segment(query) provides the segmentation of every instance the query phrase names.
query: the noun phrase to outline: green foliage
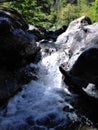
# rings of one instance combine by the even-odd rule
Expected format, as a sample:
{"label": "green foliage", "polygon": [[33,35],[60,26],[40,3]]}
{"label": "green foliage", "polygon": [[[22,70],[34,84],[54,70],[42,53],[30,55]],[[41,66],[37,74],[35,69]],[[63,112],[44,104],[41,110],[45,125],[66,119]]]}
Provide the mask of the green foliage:
{"label": "green foliage", "polygon": [[[8,4],[7,2],[7,6],[9,6],[15,9],[23,15],[23,16],[29,24],[32,24],[38,26],[42,26],[48,28],[52,23],[51,24],[52,20],[48,18],[50,18],[50,16],[49,16],[51,12],[50,9],[51,11],[51,6],[52,4],[51,0],[46,0],[48,1],[44,0],[40,1],[41,0],[22,0],[18,2],[16,1],[11,2]],[[4,4],[6,5],[5,2]]]}
{"label": "green foliage", "polygon": [[63,25],[67,25],[73,20],[81,16],[85,15],[90,17],[92,21],[96,22],[97,20],[98,22],[98,0],[96,0],[93,2],[89,2],[89,0],[78,0],[76,4],[67,3],[67,0],[21,0],[19,1],[20,0],[16,1],[4,3],[5,5],[10,6],[15,9],[17,10],[24,16],[28,23],[39,26],[42,26],[48,29],[57,29],[63,26]]}
{"label": "green foliage", "polygon": [[68,4],[70,3],[64,4],[66,5],[62,7],[60,11],[60,15],[61,14],[59,18],[59,21],[61,21],[57,24],[59,25],[60,22],[61,24],[62,25],[67,25],[73,20],[77,18],[82,16],[86,16],[90,17],[93,22],[97,22],[98,20],[98,0],[95,0],[95,1],[91,3],[87,0],[78,0],[77,4]]}
{"label": "green foliage", "polygon": [[71,4],[67,4],[67,6],[66,4],[64,8],[62,8],[61,12],[61,16],[62,24],[68,25],[70,22],[76,18],[77,18],[78,14],[75,12],[78,12],[78,8],[75,6]]}
{"label": "green foliage", "polygon": [[28,23],[32,24],[36,24],[37,26],[38,22],[40,25],[40,21],[44,18],[44,13],[39,13],[41,12],[40,9],[41,11],[41,6],[37,6],[37,2],[35,1],[29,0],[25,0],[17,3],[16,1],[11,3],[11,7],[15,8],[17,10],[24,16]]}
{"label": "green foliage", "polygon": [[92,19],[93,22],[97,22],[98,20],[98,0],[95,0],[95,2],[93,2],[92,1],[91,6],[88,12],[88,16]]}

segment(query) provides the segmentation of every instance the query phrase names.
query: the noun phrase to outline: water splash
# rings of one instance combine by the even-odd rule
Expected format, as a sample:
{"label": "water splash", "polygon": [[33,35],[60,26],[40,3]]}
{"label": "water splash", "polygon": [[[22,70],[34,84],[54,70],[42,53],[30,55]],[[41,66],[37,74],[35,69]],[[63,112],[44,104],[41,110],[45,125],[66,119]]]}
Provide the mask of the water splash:
{"label": "water splash", "polygon": [[[75,120],[77,119],[77,115],[73,112],[69,113],[69,112],[62,111],[65,106],[69,108],[67,109],[72,109],[72,106],[68,103],[65,102],[65,96],[67,100],[68,97],[69,99],[69,93],[68,91],[66,92],[62,84],[62,76],[59,70],[59,66],[67,57],[65,59],[64,54],[59,53],[55,53],[45,58],[37,65],[35,66],[39,68],[38,77],[40,78],[36,81],[33,81],[33,79],[30,83],[23,86],[23,90],[11,99],[10,100],[6,108],[5,109],[0,111],[0,130],[5,130],[9,129],[13,130],[17,130],[21,128],[25,130],[25,129],[28,130],[34,127],[39,127],[40,130],[41,129],[55,128],[57,127],[64,126],[68,123],[69,119],[72,120],[74,119]],[[33,64],[30,65],[33,67]],[[40,128],[40,127],[42,127],[44,128]]]}

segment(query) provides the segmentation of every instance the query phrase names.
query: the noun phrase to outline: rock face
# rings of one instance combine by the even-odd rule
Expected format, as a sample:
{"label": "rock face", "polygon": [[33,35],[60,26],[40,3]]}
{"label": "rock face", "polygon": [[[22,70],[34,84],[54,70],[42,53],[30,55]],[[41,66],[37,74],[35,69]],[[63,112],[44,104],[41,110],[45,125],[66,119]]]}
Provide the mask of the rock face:
{"label": "rock face", "polygon": [[[40,54],[40,49],[35,42],[35,39],[29,36],[31,35],[27,32],[28,26],[23,17],[16,11],[15,10],[3,7],[0,7],[0,102],[4,100],[10,96],[17,91],[18,87],[19,89],[23,81],[18,80],[20,79],[20,75],[25,76],[21,74],[21,71],[23,74],[23,68],[27,65],[32,62],[35,63],[39,61],[41,57]],[[20,70],[22,69],[22,71]]]}
{"label": "rock face", "polygon": [[75,87],[75,85],[81,87],[79,88],[86,87],[87,87],[88,83],[92,83],[96,85],[97,85],[98,78],[97,80],[98,74],[97,70],[98,62],[97,64],[98,56],[98,32],[97,27],[98,29],[98,23],[91,24],[91,22],[89,18],[85,16],[82,17],[71,22],[67,30],[57,38],[56,45],[57,43],[58,48],[62,48],[62,46],[66,54],[69,58],[67,62],[63,64],[63,68],[61,65],[60,69],[61,71],[65,76],[65,82],[70,84],[72,83]]}
{"label": "rock face", "polygon": [[[21,67],[29,63],[34,61],[35,63],[35,58],[34,58],[37,52],[39,52],[39,48],[37,46],[35,42],[35,39],[31,39],[33,38],[29,37],[29,33],[26,32],[28,26],[25,22],[21,15],[16,12],[15,10],[11,9],[9,9],[1,7],[0,10],[0,15],[1,13],[0,20],[0,53],[0,66],[1,66],[8,69],[16,69]],[[33,58],[30,61],[30,59],[32,56]]]}
{"label": "rock face", "polygon": [[98,47],[92,47],[88,49],[83,52],[79,57],[73,66],[69,73],[69,74],[74,76],[77,77],[85,82],[90,83],[94,83],[92,84],[98,85]]}
{"label": "rock face", "polygon": [[94,88],[95,86],[98,91],[98,68],[97,70],[98,66],[98,47],[92,47],[88,49],[83,52],[78,58],[72,67],[69,71],[64,70],[62,66],[60,66],[60,70],[65,77],[64,81],[70,86],[71,85],[75,86],[75,89],[76,87],[78,93],[82,93],[83,95],[82,88],[86,88],[89,83],[94,84]]}
{"label": "rock face", "polygon": [[[68,27],[66,31],[60,35],[59,35],[57,39],[56,44],[58,48],[58,49],[62,49],[62,47],[65,52],[67,56],[68,54],[69,60],[67,63],[66,69],[70,69],[79,55],[87,48],[91,46],[91,44],[93,45],[92,41],[91,41],[92,39],[95,40],[95,35],[92,36],[91,32],[94,33],[95,30],[94,30],[92,26],[96,26],[94,25],[92,24],[91,26],[91,22],[89,18],[85,16],[82,17],[77,19],[71,22]],[[96,27],[97,26],[98,26],[97,24]],[[90,31],[91,29],[92,31]]]}
{"label": "rock face", "polygon": [[25,20],[22,16],[21,14],[20,14],[15,10],[14,9],[2,6],[0,6],[0,20],[4,21],[6,19],[10,25],[11,24],[14,28],[20,28],[24,30],[27,30],[28,29],[28,25]]}

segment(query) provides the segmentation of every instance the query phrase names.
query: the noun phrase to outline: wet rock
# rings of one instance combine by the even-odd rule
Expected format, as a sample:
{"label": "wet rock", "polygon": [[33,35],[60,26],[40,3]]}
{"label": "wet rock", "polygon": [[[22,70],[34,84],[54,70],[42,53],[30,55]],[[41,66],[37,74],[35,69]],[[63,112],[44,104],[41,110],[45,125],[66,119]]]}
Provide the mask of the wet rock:
{"label": "wet rock", "polygon": [[46,30],[47,29],[37,26],[31,25],[29,24],[28,32],[31,37],[34,37],[35,35],[35,40],[38,41],[39,41],[45,38]]}
{"label": "wet rock", "polygon": [[44,27],[31,25],[29,23],[29,26],[28,31],[31,37],[34,37],[34,35],[37,42],[43,40],[43,39],[47,41],[55,42],[58,36],[64,32],[65,32],[65,31],[67,28],[67,26],[63,26],[60,28],[54,31],[52,30],[46,30]]}
{"label": "wet rock", "polygon": [[56,33],[54,32],[56,31],[50,31],[52,30],[46,32],[46,39],[52,41],[56,41],[57,37]]}
{"label": "wet rock", "polygon": [[58,117],[57,113],[51,113],[45,117],[40,118],[36,120],[36,124],[39,126],[44,126],[48,128],[49,129],[55,129],[60,128],[64,128],[68,125],[67,124],[71,123],[69,118],[67,117],[63,117],[65,118]]}
{"label": "wet rock", "polygon": [[[26,67],[28,64],[32,63],[36,63],[41,59],[40,46],[39,48],[35,42],[35,38],[29,36],[31,35],[27,32],[28,26],[24,19],[16,10],[4,7],[0,7],[0,103],[3,103],[6,99],[10,97],[19,89],[20,89],[22,84],[25,83],[26,83],[31,80],[33,76],[26,73],[26,72],[24,71],[29,69],[24,67]],[[34,72],[32,71],[31,71],[32,73]]]}
{"label": "wet rock", "polygon": [[38,126],[36,125],[32,127],[32,130],[47,130],[47,128],[43,126]]}
{"label": "wet rock", "polygon": [[45,39],[47,39],[47,40],[55,42],[56,41],[58,36],[64,32],[66,31],[67,27],[68,26],[62,26],[62,27],[54,31],[48,30],[50,31],[46,31],[45,35]]}
{"label": "wet rock", "polygon": [[55,31],[56,35],[58,36],[67,30],[68,26],[64,25],[62,27]]}
{"label": "wet rock", "polygon": [[45,40],[44,39],[38,42],[39,46],[41,49],[42,57],[44,57],[48,55],[50,55],[55,52],[56,52],[57,49],[55,43],[51,41]]}

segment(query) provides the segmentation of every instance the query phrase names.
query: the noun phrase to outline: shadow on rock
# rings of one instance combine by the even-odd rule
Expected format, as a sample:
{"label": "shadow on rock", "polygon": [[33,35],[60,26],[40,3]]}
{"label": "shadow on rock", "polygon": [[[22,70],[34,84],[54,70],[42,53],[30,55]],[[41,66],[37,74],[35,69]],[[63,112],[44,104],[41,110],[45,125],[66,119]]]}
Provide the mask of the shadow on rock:
{"label": "shadow on rock", "polygon": [[84,120],[84,116],[86,120],[83,122],[86,122],[87,119],[92,122],[95,127],[98,127],[98,112],[97,114],[98,106],[98,98],[96,98],[92,96],[88,95],[88,93],[82,89],[87,87],[89,83],[93,83],[95,85],[95,89],[98,90],[98,74],[97,70],[98,64],[98,48],[96,47],[91,47],[83,52],[79,57],[72,67],[69,71],[66,71],[62,65],[61,64],[60,68],[59,68],[64,77],[64,81],[69,87],[70,92],[71,92],[78,95],[77,96],[75,100],[75,102],[73,102],[74,107],[77,112],[77,114],[81,117],[81,121],[83,117],[83,121]]}
{"label": "shadow on rock", "polygon": [[[31,63],[37,63],[41,58],[40,47],[38,47],[35,41],[34,37],[30,37],[29,35],[31,35],[27,32],[28,26],[28,25],[25,21],[21,14],[20,14],[15,10],[8,8],[4,7],[0,7],[0,104],[4,104],[5,101],[9,99],[8,98],[15,94],[20,88],[21,90],[21,85],[26,83],[31,80],[33,76],[32,75],[33,74],[32,67],[25,67]],[[28,74],[30,72],[31,69],[32,74],[30,75]],[[28,71],[28,73],[26,72]]]}

